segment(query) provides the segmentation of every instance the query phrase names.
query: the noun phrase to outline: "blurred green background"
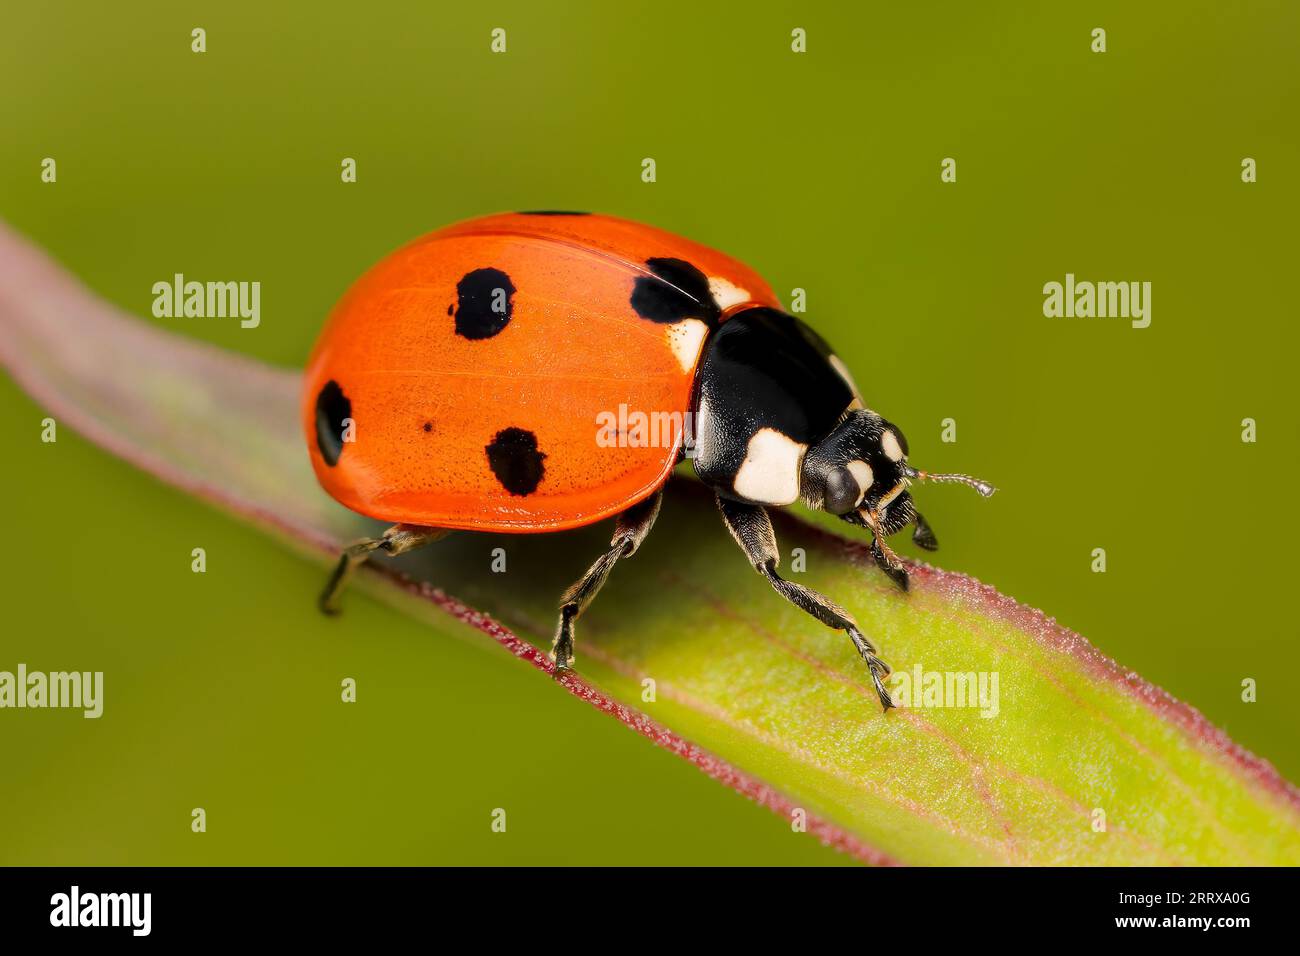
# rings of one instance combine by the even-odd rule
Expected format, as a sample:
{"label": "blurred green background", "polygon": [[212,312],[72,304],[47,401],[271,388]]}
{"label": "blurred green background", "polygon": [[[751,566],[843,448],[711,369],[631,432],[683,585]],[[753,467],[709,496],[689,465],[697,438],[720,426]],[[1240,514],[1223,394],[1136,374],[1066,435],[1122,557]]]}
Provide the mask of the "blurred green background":
{"label": "blurred green background", "polygon": [[[0,44],[0,215],[44,246],[102,296],[152,322],[283,365],[301,365],[330,305],[365,267],[408,238],[461,218],[511,208],[587,208],[645,220],[723,249],[755,266],[782,296],[806,288],[809,317],[853,368],[870,404],[906,430],[917,465],[982,474],[1002,489],[987,503],[960,489],[925,488],[918,498],[945,546],[937,558],[1055,616],[1114,657],[1194,706],[1292,779],[1300,778],[1300,653],[1292,604],[1297,448],[1295,353],[1300,7],[1281,0],[1238,4],[1006,3],[912,7],[792,3],[709,4],[454,4],[48,3],[10,6]],[[95,722],[68,711],[0,711],[0,863],[839,863],[844,859],[565,693],[493,646],[434,632],[358,594],[341,620],[325,623],[313,609],[322,569],[63,431],[55,446],[39,442],[42,409],[0,376],[1,491],[7,506],[0,668],[105,670],[106,716]],[[1069,272],[1082,279],[1152,281],[1153,324],[1043,318],[1041,286]],[[262,282],[262,322],[149,318],[153,283],[172,276]],[[337,703],[342,674],[360,680],[357,706]],[[189,811],[207,808],[208,833],[190,833]],[[489,831],[492,808],[508,809],[507,835]],[[189,571],[194,546],[208,549],[208,574]],[[40,182],[42,158],[57,159],[58,183]],[[342,158],[357,159],[358,183],[340,182]],[[957,159],[957,183],[940,183],[942,158]],[[807,54],[790,52],[792,28],[807,30]],[[207,29],[207,53],[190,52],[192,28]],[[1092,28],[1107,29],[1107,53],[1090,52]],[[1240,441],[1244,417],[1258,420],[1258,443]],[[1243,184],[1240,162],[1257,159],[1259,182]],[[1240,701],[1245,677],[1258,680],[1258,703]],[[657,160],[658,182],[641,182],[642,158]],[[957,443],[940,442],[942,419],[956,419]],[[494,27],[506,29],[507,53],[489,51]],[[1095,547],[1107,549],[1108,572],[1090,572]]]}

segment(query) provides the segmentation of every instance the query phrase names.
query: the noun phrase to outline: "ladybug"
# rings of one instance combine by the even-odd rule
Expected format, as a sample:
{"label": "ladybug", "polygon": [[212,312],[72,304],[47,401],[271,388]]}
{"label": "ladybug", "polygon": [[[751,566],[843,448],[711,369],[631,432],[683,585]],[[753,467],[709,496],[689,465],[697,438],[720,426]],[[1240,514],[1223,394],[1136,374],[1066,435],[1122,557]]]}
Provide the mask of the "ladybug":
{"label": "ladybug", "polygon": [[458,530],[522,533],[561,531],[616,517],[611,546],[562,597],[551,657],[559,670],[573,666],[574,625],[620,559],[632,556],[652,529],[671,470],[686,457],[716,497],[722,519],[756,571],[785,599],[853,640],[885,708],[893,706],[883,681],[890,671],[850,614],[821,594],[778,576],[779,551],[766,508],[801,502],[870,531],[874,561],[904,591],[909,575],[884,539],[910,525],[917,545],[933,550],[938,542],[908,492],[913,481],[960,481],[988,497],[995,489],[969,476],[925,473],[909,466],[907,442],[899,428],[866,407],[848,369],[819,334],[783,309],[767,283],[750,268],[714,250],[657,228],[603,215],[542,210],[486,216],[434,231],[394,252],[363,275],[336,305],[309,360],[300,410],[315,474],[329,494],[353,511],[394,524],[384,535],[347,546],[320,600],[330,614],[350,573],[372,553],[402,554]]}

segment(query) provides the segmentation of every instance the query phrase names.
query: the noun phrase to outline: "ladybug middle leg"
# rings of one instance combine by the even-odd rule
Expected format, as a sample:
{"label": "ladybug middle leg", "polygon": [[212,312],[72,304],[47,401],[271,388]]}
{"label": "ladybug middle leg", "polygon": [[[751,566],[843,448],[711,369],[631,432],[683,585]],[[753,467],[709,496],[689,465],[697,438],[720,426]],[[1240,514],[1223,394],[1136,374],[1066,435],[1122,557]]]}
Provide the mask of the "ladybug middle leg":
{"label": "ladybug middle leg", "polygon": [[603,585],[619,559],[632,556],[649,533],[660,510],[663,494],[662,488],[650,497],[628,509],[618,516],[610,549],[598,558],[583,576],[565,592],[561,600],[560,616],[552,649],[549,656],[559,670],[570,668],[574,661],[574,623],[590,603]]}
{"label": "ladybug middle leg", "polygon": [[885,710],[895,706],[882,680],[890,673],[889,667],[877,656],[875,647],[862,633],[853,617],[845,610],[818,592],[799,584],[785,580],[776,573],[779,556],[774,530],[766,510],[759,506],[741,503],[719,496],[717,502],[727,527],[758,573],[764,576],[776,591],[789,602],[830,627],[846,631],[860,655],[869,666],[873,686]]}
{"label": "ladybug middle leg", "polygon": [[388,528],[380,538],[361,539],[345,548],[318,602],[321,611],[329,615],[339,614],[338,597],[358,566],[365,562],[374,551],[381,551],[392,556],[402,554],[446,537],[451,530],[404,524],[399,524]]}

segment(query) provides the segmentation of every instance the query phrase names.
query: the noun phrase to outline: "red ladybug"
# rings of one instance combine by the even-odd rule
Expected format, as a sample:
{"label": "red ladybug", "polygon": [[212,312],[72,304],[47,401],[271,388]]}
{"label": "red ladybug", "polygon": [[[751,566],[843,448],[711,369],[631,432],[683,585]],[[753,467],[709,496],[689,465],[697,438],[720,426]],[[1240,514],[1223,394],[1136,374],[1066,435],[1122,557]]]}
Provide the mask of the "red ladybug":
{"label": "red ladybug", "polygon": [[911,524],[916,543],[932,550],[938,544],[907,489],[914,480],[957,481],[992,495],[991,485],[965,476],[926,474],[907,464],[907,441],[896,427],[866,407],[846,367],[816,332],[784,311],[768,285],[750,268],[716,251],[662,230],[609,216],[547,211],[494,215],[446,227],[402,247],[364,274],[337,304],[308,363],[301,415],[316,476],[331,496],[358,513],[395,523],[383,536],[347,547],[320,601],[330,613],[347,576],[373,551],[399,555],[456,530],[528,533],[558,531],[617,516],[611,548],[563,595],[551,657],[560,669],[573,665],[573,626],[620,558],[632,556],[653,526],[672,467],[689,456],[700,479],[715,491],[724,522],[754,567],[782,596],[830,627],[845,630],[866,662],[882,704],[892,706],[882,680],[890,672],[849,614],[815,591],[777,576],[778,548],[766,508],[801,501],[873,532],[872,554],[888,576],[906,590],[908,574],[883,539]]}

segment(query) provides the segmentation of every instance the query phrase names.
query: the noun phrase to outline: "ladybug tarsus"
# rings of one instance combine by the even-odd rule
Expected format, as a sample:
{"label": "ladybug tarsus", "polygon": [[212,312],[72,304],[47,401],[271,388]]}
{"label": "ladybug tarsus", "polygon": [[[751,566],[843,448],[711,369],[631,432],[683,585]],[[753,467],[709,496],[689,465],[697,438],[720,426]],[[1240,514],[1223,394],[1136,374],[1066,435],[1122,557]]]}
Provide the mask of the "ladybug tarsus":
{"label": "ladybug tarsus", "polygon": [[874,645],[859,631],[855,629],[849,631],[849,635],[863,660],[867,663],[872,680],[873,686],[885,711],[896,706],[884,683],[884,679],[888,677],[891,672],[890,667],[878,657]]}
{"label": "ladybug tarsus", "polygon": [[910,589],[910,577],[908,572],[894,553],[883,542],[882,538],[876,537],[872,542],[870,549],[872,555],[877,565],[893,583],[906,593]]}
{"label": "ladybug tarsus", "polygon": [[920,513],[916,511],[915,518],[915,527],[912,539],[917,546],[929,551],[938,551],[939,544],[933,530],[925,519]]}
{"label": "ladybug tarsus", "polygon": [[370,553],[382,546],[382,539],[363,539],[348,546],[343,550],[333,571],[318,599],[318,608],[327,616],[337,616],[341,611],[338,598],[357,567],[364,562]]}
{"label": "ladybug tarsus", "polygon": [[554,664],[556,676],[573,669],[576,659],[574,655],[574,622],[577,616],[576,605],[566,605],[561,608],[559,621],[551,650],[548,654],[549,660]]}
{"label": "ladybug tarsus", "polygon": [[339,596],[358,567],[366,561],[375,551],[380,550],[391,556],[399,555],[439,540],[451,533],[449,529],[430,528],[399,523],[389,528],[378,538],[360,539],[343,549],[338,562],[318,600],[318,606],[323,613],[330,616],[338,615],[341,609],[338,603]]}
{"label": "ladybug tarsus", "polygon": [[645,500],[626,510],[618,516],[610,548],[595,561],[584,575],[565,592],[561,599],[559,622],[549,657],[556,667],[557,672],[572,668],[574,660],[574,624],[602,587],[619,559],[632,556],[643,542],[653,526],[662,504],[663,493],[661,489]]}

